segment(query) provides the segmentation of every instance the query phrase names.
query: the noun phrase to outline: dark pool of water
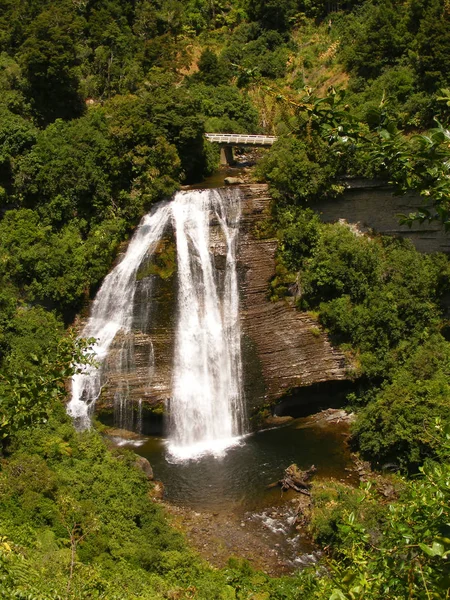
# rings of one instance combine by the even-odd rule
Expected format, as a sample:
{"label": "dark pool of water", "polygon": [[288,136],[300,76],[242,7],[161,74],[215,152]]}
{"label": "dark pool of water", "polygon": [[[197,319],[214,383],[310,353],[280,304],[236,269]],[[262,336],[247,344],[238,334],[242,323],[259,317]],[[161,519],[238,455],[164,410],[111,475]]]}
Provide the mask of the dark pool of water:
{"label": "dark pool of water", "polygon": [[301,468],[307,468],[314,464],[317,469],[317,477],[331,477],[348,481],[351,477],[347,468],[351,466],[350,453],[345,443],[345,431],[338,425],[325,427],[315,426],[305,426],[305,419],[296,419],[287,426],[258,432],[243,438],[240,445],[230,448],[223,457],[206,456],[181,462],[172,462],[167,452],[165,439],[156,437],[146,437],[140,446],[130,445],[134,451],[148,459],[152,465],[156,479],[163,481],[165,488],[165,498],[171,502],[198,510],[236,512],[257,510],[279,504],[281,500],[280,488],[267,489],[268,485],[282,477],[284,470],[294,462]]}

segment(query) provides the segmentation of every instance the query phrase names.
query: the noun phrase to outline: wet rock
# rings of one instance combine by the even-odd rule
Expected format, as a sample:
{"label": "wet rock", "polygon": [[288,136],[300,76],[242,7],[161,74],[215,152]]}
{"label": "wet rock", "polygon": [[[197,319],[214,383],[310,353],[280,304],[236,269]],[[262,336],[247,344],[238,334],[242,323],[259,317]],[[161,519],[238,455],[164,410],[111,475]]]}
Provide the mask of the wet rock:
{"label": "wet rock", "polygon": [[395,495],[395,489],[393,485],[391,484],[387,484],[381,489],[381,493],[387,498],[393,498]]}
{"label": "wet rock", "polygon": [[134,432],[125,429],[115,428],[109,428],[105,430],[105,434],[110,437],[123,439],[124,440],[136,440],[140,439],[140,435]]}
{"label": "wet rock", "polygon": [[400,466],[396,463],[386,463],[382,465],[382,471],[389,472],[393,472],[391,473],[397,472],[400,470]]}
{"label": "wet rock", "polygon": [[134,461],[135,466],[139,469],[142,470],[149,480],[153,480],[154,477],[153,470],[150,463],[146,458],[141,456],[137,456],[135,462]]}
{"label": "wet rock", "polygon": [[288,416],[278,416],[272,415],[270,416],[265,418],[263,422],[262,423],[262,428],[269,427],[276,427],[284,425],[292,421],[294,417]]}
{"label": "wet rock", "polygon": [[303,424],[299,428],[307,427],[313,425],[323,426],[339,424],[352,424],[357,416],[353,413],[348,413],[342,409],[337,409],[329,408],[313,415],[307,418]]}

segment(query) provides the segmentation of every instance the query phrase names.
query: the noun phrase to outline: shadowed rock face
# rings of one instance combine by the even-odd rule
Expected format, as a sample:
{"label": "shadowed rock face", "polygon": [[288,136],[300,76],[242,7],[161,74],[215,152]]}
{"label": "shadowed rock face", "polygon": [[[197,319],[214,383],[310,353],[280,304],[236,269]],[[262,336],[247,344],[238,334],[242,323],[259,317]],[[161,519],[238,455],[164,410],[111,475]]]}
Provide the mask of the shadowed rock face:
{"label": "shadowed rock face", "polygon": [[[249,413],[268,402],[272,403],[291,389],[331,380],[347,379],[344,356],[333,348],[324,334],[318,330],[317,323],[306,315],[297,311],[284,301],[273,303],[267,299],[268,283],[275,273],[276,240],[256,238],[255,227],[265,219],[270,203],[266,185],[242,185],[242,211],[237,256],[241,306],[241,323],[244,387]],[[97,404],[100,409],[113,408],[115,395],[126,393],[135,412],[139,399],[148,410],[171,397],[172,366],[177,305],[177,273],[171,262],[170,245],[173,241],[173,233],[169,227],[164,239],[153,260],[142,265],[138,274],[139,282],[134,301],[134,330],[129,341],[134,343],[134,351],[123,354],[124,340],[118,335],[112,346],[106,366],[108,381]],[[219,282],[225,266],[226,247],[218,224],[211,220],[211,246]],[[127,426],[123,420],[120,426]]]}
{"label": "shadowed rock face", "polygon": [[340,197],[331,199],[320,199],[314,203],[314,209],[320,213],[322,221],[328,223],[344,219],[348,222],[356,224],[361,231],[366,232],[373,230],[378,233],[409,238],[419,252],[450,252],[450,235],[445,231],[439,222],[423,223],[416,223],[410,228],[406,225],[400,225],[398,215],[402,214],[407,215],[423,206],[424,198],[412,191],[400,196],[394,195],[394,189],[380,181],[363,179],[354,179],[347,182],[347,188]]}

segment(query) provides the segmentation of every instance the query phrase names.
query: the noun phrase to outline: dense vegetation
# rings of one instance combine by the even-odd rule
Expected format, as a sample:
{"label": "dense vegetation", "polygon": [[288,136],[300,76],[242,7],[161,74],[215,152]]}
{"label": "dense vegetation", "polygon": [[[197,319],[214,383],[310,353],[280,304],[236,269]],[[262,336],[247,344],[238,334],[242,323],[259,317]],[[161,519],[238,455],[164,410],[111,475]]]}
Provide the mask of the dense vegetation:
{"label": "dense vegetation", "polygon": [[[450,229],[450,135],[446,127],[450,114],[450,7],[447,0],[347,0],[155,0],[0,0],[0,433],[2,444],[0,480],[0,595],[4,598],[127,598],[272,599],[447,598],[450,585],[449,497],[450,349],[443,302],[450,285],[448,258],[418,254],[409,243],[375,236],[361,236],[344,225],[322,225],[312,209],[316,198],[341,194],[343,176],[364,175],[387,178],[400,193],[413,188],[424,197],[424,207],[403,221],[438,219]],[[79,360],[93,360],[66,327],[84,307],[110,268],[120,243],[125,240],[144,212],[183,183],[200,180],[217,165],[217,150],[204,143],[204,131],[276,132],[281,138],[259,167],[259,176],[270,183],[275,203],[269,228],[280,240],[278,274],[270,290],[275,300],[286,294],[292,281],[300,281],[299,309],[310,311],[351,358],[360,389],[348,401],[358,414],[353,433],[354,446],[377,466],[391,463],[414,478],[375,475],[372,483],[360,490],[325,483],[314,490],[311,532],[327,551],[322,568],[290,578],[272,579],[235,560],[223,571],[213,570],[194,555],[152,499],[152,486],[134,466],[135,455],[108,448],[98,432],[76,433],[64,412],[65,382]]]}

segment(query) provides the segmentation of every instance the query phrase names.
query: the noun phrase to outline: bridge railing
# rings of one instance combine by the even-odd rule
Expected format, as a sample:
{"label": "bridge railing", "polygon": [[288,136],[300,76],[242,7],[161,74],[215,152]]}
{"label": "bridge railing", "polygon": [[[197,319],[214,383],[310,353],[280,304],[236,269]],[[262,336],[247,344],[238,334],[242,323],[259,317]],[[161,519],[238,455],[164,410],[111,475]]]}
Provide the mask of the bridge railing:
{"label": "bridge railing", "polygon": [[275,136],[255,135],[237,134],[208,133],[205,133],[205,137],[211,142],[226,144],[241,145],[252,145],[271,146],[278,138]]}

